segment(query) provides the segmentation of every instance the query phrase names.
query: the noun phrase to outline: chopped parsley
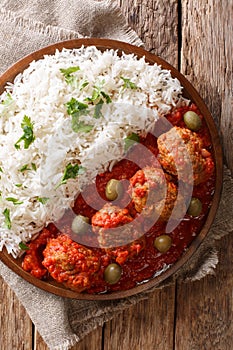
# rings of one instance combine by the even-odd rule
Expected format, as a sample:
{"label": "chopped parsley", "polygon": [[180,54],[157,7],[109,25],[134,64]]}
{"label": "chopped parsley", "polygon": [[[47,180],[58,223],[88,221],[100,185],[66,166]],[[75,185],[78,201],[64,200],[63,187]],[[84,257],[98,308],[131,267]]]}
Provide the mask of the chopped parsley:
{"label": "chopped parsley", "polygon": [[32,143],[33,143],[35,139],[33,131],[33,124],[31,121],[30,117],[29,117],[25,115],[21,124],[21,128],[22,128],[24,133],[23,134],[15,144],[16,145],[14,145],[16,149],[20,149],[20,144],[22,140],[24,143],[24,149],[28,149],[31,144]]}
{"label": "chopped parsley", "polygon": [[70,162],[66,167],[64,173],[64,174],[60,182],[56,187],[56,188],[60,186],[61,185],[66,184],[68,179],[74,179],[79,175],[83,173],[84,173],[85,170],[86,169],[78,164],[72,165]]}
{"label": "chopped parsley", "polygon": [[3,170],[1,166],[0,168],[0,172],[4,173],[3,172]]}
{"label": "chopped parsley", "polygon": [[22,250],[28,250],[31,248],[23,242],[20,242],[19,244],[19,248]]}
{"label": "chopped parsley", "polygon": [[37,169],[36,164],[35,163],[31,163],[32,170],[36,171]]}
{"label": "chopped parsley", "polygon": [[79,90],[81,91],[90,83],[86,80],[85,80],[81,82],[79,86]]}
{"label": "chopped parsley", "polygon": [[6,97],[2,102],[3,105],[7,107],[13,102],[13,99],[11,94],[9,92],[8,94],[7,92]]}
{"label": "chopped parsley", "polygon": [[19,184],[15,184],[15,186],[19,188],[23,186],[23,184],[17,183]]}
{"label": "chopped parsley", "polygon": [[110,97],[107,93],[102,90],[104,82],[104,79],[100,84],[99,86],[95,85],[91,97],[88,97],[84,100],[86,101],[94,105],[95,105],[93,117],[96,119],[98,119],[103,116],[101,110],[103,106],[104,103],[110,104],[112,101]]}
{"label": "chopped parsley", "polygon": [[78,120],[77,117],[72,117],[72,130],[77,133],[80,132],[88,133],[89,132],[93,129],[93,125],[86,124],[83,122]]}
{"label": "chopped parsley", "polygon": [[6,208],[5,209],[3,212],[3,214],[5,218],[5,226],[9,229],[11,229],[11,223],[10,214],[10,210]]}
{"label": "chopped parsley", "polygon": [[[31,163],[31,167],[30,168],[29,164],[26,164],[22,166],[19,170],[21,172],[29,171],[32,170],[36,171],[37,168],[36,167],[35,163]],[[18,187],[22,186],[20,183],[20,186],[17,186],[17,184],[15,185]]]}
{"label": "chopped parsley", "polygon": [[65,69],[61,68],[60,71],[63,75],[65,78],[66,83],[71,85],[75,82],[76,78],[72,73],[76,72],[81,69],[80,68],[79,66],[72,66],[74,67],[70,67]]}
{"label": "chopped parsley", "polygon": [[98,119],[104,115],[102,113],[101,110],[103,106],[103,100],[101,99],[95,106],[94,113],[93,117],[96,119]]}
{"label": "chopped parsley", "polygon": [[79,101],[76,99],[72,97],[70,101],[67,103],[66,104],[67,109],[67,113],[72,116],[72,123],[71,121],[72,130],[75,132],[84,132],[86,133],[91,131],[93,127],[93,125],[86,124],[82,121],[79,120],[80,117],[84,115],[87,115],[89,111],[88,109],[88,105],[84,103]]}
{"label": "chopped parsley", "polygon": [[6,200],[11,202],[15,205],[18,205],[23,204],[23,201],[19,201],[18,199],[11,197],[7,197]]}
{"label": "chopped parsley", "polygon": [[121,76],[120,78],[122,79],[124,83],[123,85],[123,89],[128,89],[126,88],[132,89],[136,89],[138,88],[135,83],[133,83],[130,79],[126,78],[125,78]]}
{"label": "chopped parsley", "polygon": [[91,97],[87,97],[85,100],[94,104],[103,103],[101,104],[106,103],[108,104],[112,102],[112,101],[109,95],[102,90],[104,82],[104,79],[100,84],[99,86],[95,85],[93,90],[92,95]]}
{"label": "chopped parsley", "polygon": [[80,117],[82,115],[86,115],[88,112],[88,105],[79,101],[76,99],[72,97],[70,101],[66,103],[67,111],[68,114],[74,116],[72,115],[76,114]]}
{"label": "chopped parsley", "polygon": [[40,203],[44,205],[45,204],[49,201],[49,198],[47,197],[38,197],[37,199]]}
{"label": "chopped parsley", "polygon": [[137,134],[133,133],[132,134],[125,138],[124,141],[124,148],[126,152],[130,147],[136,143],[139,143],[140,142],[140,138]]}

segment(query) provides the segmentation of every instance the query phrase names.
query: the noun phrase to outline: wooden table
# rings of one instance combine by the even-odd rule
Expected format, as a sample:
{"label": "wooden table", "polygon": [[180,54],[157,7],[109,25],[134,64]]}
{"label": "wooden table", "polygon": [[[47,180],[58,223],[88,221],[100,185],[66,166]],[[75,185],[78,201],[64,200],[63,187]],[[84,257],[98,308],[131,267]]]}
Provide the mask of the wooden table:
{"label": "wooden table", "polygon": [[[231,94],[232,78],[232,38],[233,0],[118,0],[119,4],[129,23],[136,31],[145,44],[146,49],[159,55],[180,70],[196,87],[205,100],[218,126],[222,138],[226,162],[233,172],[232,148],[233,144],[232,117],[232,98]],[[233,276],[232,272],[233,248],[233,235],[229,236],[217,243],[219,251],[219,264],[214,275],[210,275],[199,281],[187,284],[181,284],[175,283],[161,291],[155,291],[148,300],[139,303],[116,318],[94,331],[72,350],[129,350],[231,350],[233,346]],[[1,300],[0,311],[1,320],[0,347],[4,350],[48,350],[24,309],[7,285],[0,279],[0,296]]]}

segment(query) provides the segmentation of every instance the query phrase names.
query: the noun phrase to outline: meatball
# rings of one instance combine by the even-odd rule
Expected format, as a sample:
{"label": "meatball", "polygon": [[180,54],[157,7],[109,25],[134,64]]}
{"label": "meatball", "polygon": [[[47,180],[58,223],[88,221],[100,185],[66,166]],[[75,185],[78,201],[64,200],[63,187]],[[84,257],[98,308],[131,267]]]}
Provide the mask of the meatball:
{"label": "meatball", "polygon": [[58,282],[63,284],[67,287],[78,292],[82,292],[90,287],[94,278],[100,267],[100,256],[92,250],[89,249],[73,241],[65,234],[62,234],[55,238],[50,239],[46,247],[43,252],[44,258],[42,262],[43,266],[47,269],[52,278]]}
{"label": "meatball", "polygon": [[132,225],[128,225],[133,222],[133,218],[129,214],[127,209],[122,209],[109,203],[108,203],[92,217],[92,222],[93,230],[98,236],[98,241],[101,247],[105,248],[106,252],[111,258],[115,258],[117,263],[122,264],[128,259],[136,255],[143,249],[145,244],[144,237],[138,239],[138,231]]}
{"label": "meatball", "polygon": [[213,172],[214,164],[210,154],[207,150],[203,148],[203,142],[196,133],[189,130],[189,129],[177,127],[175,126],[165,133],[159,136],[157,141],[159,152],[158,159],[165,171],[175,176],[179,175],[179,180],[192,184],[197,185],[207,180]]}
{"label": "meatball", "polygon": [[129,191],[131,194],[133,202],[138,213],[143,213],[144,216],[153,219],[158,219],[164,221],[168,221],[172,214],[173,219],[177,219],[184,215],[186,208],[184,199],[180,194],[178,197],[178,190],[176,185],[172,181],[172,177],[164,173],[161,168],[147,167],[138,171],[130,180],[130,184]]}
{"label": "meatball", "polygon": [[38,237],[30,242],[28,246],[30,248],[26,251],[25,256],[22,263],[22,268],[26,271],[28,272],[35,277],[39,279],[46,277],[47,273],[47,271],[42,264],[43,257],[42,253],[49,239],[57,237],[58,231],[54,224],[50,224],[49,223],[48,228],[44,228],[40,233]]}

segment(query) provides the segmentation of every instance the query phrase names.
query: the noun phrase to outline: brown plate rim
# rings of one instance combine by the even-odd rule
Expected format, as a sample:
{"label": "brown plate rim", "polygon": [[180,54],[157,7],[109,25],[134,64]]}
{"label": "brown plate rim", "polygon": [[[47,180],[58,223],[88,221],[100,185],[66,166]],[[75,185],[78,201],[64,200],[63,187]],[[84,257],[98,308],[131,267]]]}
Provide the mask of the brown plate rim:
{"label": "brown plate rim", "polygon": [[101,50],[112,49],[122,52],[134,54],[139,57],[145,57],[145,60],[150,64],[156,63],[166,69],[170,70],[173,77],[177,78],[180,82],[184,89],[184,95],[192,100],[197,105],[203,114],[211,135],[215,160],[216,170],[216,180],[215,191],[212,204],[204,224],[200,232],[190,245],[187,250],[176,263],[164,272],[146,282],[131,289],[102,294],[98,294],[78,293],[68,289],[58,283],[39,280],[23,270],[20,264],[20,259],[15,259],[7,253],[5,247],[0,254],[0,260],[8,266],[14,272],[28,282],[41,289],[62,297],[89,300],[111,300],[128,297],[148,290],[159,285],[167,279],[178,272],[179,269],[190,259],[207,235],[216,214],[220,200],[222,187],[223,175],[223,157],[221,144],[217,128],[211,115],[207,107],[195,88],[192,85],[179,71],[164,60],[140,47],[116,40],[96,38],[84,38],[82,39],[73,39],[60,42],[44,47],[24,57],[18,61],[3,73],[0,78],[0,94],[2,93],[7,82],[13,82],[16,75],[28,67],[31,61],[40,59],[45,55],[54,54],[56,50],[60,50],[63,48],[70,49],[93,45]]}

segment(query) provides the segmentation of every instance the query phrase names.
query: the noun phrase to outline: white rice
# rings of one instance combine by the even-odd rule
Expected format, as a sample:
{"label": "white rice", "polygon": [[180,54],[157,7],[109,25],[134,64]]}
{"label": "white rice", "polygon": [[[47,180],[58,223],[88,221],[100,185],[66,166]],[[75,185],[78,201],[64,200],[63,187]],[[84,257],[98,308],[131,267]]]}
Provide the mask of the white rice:
{"label": "white rice", "polygon": [[[67,208],[71,207],[76,195],[86,183],[94,179],[97,174],[112,166],[115,162],[123,157],[124,149],[124,138],[133,133],[147,133],[160,115],[164,115],[176,106],[187,101],[181,97],[182,89],[179,81],[171,77],[170,71],[162,69],[159,65],[148,65],[143,58],[139,59],[133,55],[123,55],[119,57],[116,51],[108,50],[102,53],[94,47],[83,48],[71,50],[64,49],[37,61],[33,61],[27,69],[15,78],[14,84],[8,84],[5,91],[0,97],[0,166],[1,170],[0,175],[1,206],[0,211],[0,250],[5,246],[8,252],[15,257],[21,253],[19,246],[20,241],[26,242],[33,238],[44,226],[61,218]],[[73,131],[71,125],[71,117],[67,112],[66,103],[73,97],[83,103],[87,97],[92,97],[94,86],[102,84],[103,91],[111,97],[112,103],[104,104],[102,110],[103,117],[97,119],[93,118],[93,107],[90,107],[91,112],[79,119],[93,125],[93,129],[87,133]],[[23,133],[21,123],[26,114],[33,123],[33,129],[35,140],[28,149],[24,149],[22,141],[18,150],[13,146]],[[67,184],[57,187],[63,175],[67,164],[80,162],[86,170],[84,175],[77,178],[68,180]],[[67,68],[72,66],[79,66],[80,70],[72,74],[76,79],[76,83],[72,85],[67,84],[64,75],[60,72],[60,68]],[[136,85],[138,89],[123,88],[124,82],[121,77],[127,78]],[[6,224],[6,217],[3,213],[5,209],[9,210],[11,224],[9,229]],[[7,93],[11,93],[12,99],[10,105],[5,105],[3,101],[7,98]],[[38,197],[45,197],[49,200],[44,204],[38,201]],[[16,204],[6,199],[10,197],[24,203]],[[30,169],[24,172],[19,170],[27,164]],[[85,81],[89,82],[80,92],[80,86]]]}

